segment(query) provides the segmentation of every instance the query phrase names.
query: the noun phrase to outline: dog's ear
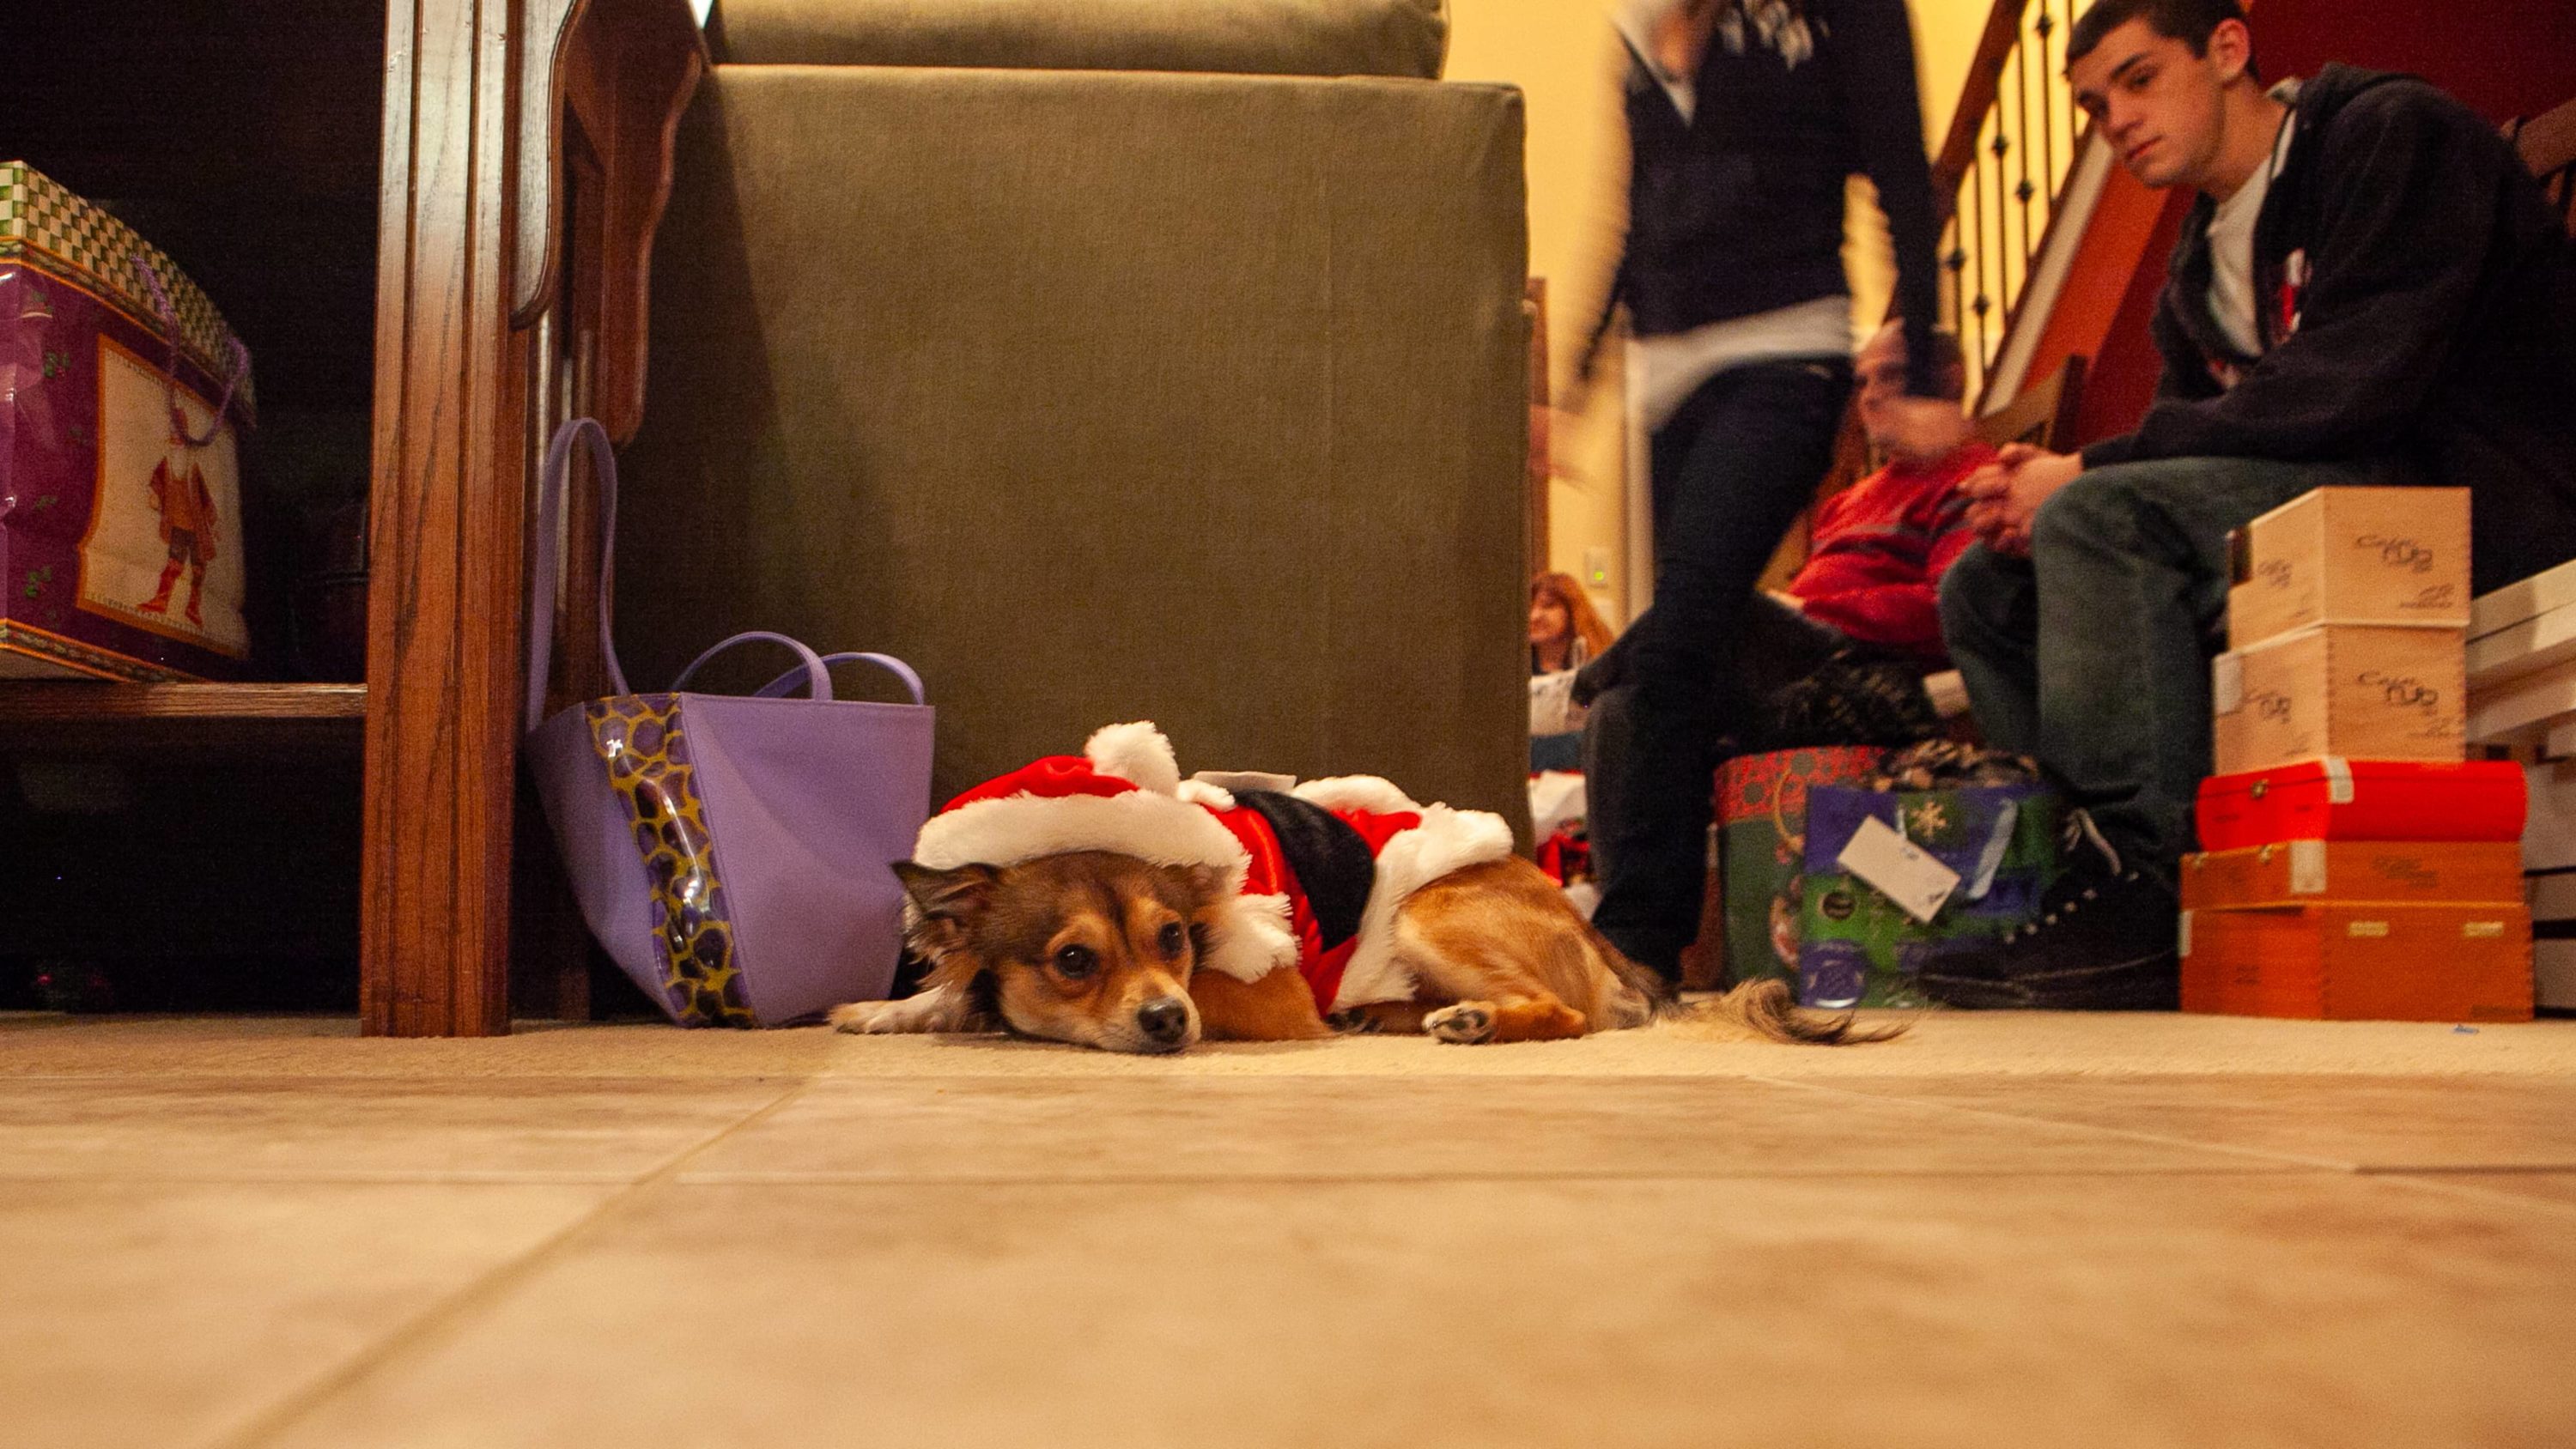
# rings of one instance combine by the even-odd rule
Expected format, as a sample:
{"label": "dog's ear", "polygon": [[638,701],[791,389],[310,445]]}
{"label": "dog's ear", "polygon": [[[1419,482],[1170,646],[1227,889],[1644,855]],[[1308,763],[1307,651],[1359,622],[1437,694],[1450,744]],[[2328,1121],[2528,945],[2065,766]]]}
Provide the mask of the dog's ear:
{"label": "dog's ear", "polygon": [[949,870],[932,869],[908,860],[891,864],[922,924],[925,943],[943,947],[954,944],[964,931],[989,906],[1000,872],[989,865],[969,864]]}
{"label": "dog's ear", "polygon": [[1170,874],[1182,883],[1193,903],[1185,914],[1196,915],[1224,901],[1229,893],[1226,872],[1217,867],[1203,864],[1169,867]]}
{"label": "dog's ear", "polygon": [[1175,902],[1186,920],[1194,964],[1204,963],[1212,952],[1218,920],[1231,894],[1227,873],[1219,868],[1202,864],[1163,867],[1166,878],[1178,888],[1180,900]]}

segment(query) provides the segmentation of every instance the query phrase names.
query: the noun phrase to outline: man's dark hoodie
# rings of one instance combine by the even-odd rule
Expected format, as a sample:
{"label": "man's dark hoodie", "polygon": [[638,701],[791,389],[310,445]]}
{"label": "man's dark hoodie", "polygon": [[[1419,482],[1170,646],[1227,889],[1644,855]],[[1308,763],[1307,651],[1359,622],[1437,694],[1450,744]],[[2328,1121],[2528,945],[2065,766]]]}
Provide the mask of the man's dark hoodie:
{"label": "man's dark hoodie", "polygon": [[2185,221],[2152,329],[2165,365],[2157,399],[2135,431],[2084,450],[2087,467],[2194,455],[2366,463],[2387,482],[2471,488],[2475,587],[2483,592],[2576,557],[2576,266],[2563,225],[2504,138],[2461,104],[2416,78],[2329,66],[2299,92],[2292,145],[2269,189],[2254,232],[2257,315],[2268,351],[2259,359],[2238,355],[2209,313],[2211,199],[2204,195]]}

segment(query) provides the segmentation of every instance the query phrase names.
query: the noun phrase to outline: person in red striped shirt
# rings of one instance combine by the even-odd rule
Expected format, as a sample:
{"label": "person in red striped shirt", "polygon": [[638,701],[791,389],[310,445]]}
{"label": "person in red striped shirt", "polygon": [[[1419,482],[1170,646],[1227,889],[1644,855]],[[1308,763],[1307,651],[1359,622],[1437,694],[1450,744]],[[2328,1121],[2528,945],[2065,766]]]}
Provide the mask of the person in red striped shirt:
{"label": "person in red striped shirt", "polygon": [[[1887,459],[1883,467],[1819,505],[1814,515],[1809,560],[1774,602],[1841,636],[1830,645],[1854,644],[1940,663],[1945,657],[1938,607],[1938,582],[1949,566],[1977,538],[1956,485],[1997,456],[1985,443],[1972,439],[1935,457],[1912,457],[1893,441],[1892,407],[1905,393],[1905,361],[1901,333],[1891,323],[1856,357],[1857,408],[1874,453]],[[1935,334],[1947,369],[1942,394],[1956,399],[1964,389],[1964,370],[1955,337]]]}

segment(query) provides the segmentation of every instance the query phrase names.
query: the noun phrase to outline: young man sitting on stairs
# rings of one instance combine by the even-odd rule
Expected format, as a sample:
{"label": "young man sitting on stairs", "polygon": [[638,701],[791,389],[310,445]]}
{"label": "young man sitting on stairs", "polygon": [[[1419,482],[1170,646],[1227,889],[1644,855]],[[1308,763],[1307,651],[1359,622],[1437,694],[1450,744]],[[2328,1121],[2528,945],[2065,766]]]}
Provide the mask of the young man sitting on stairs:
{"label": "young man sitting on stairs", "polygon": [[2100,0],[2070,30],[2068,72],[2078,100],[2125,167],[2150,186],[2197,191],[2152,325],[2165,366],[2157,397],[2136,430],[2069,457],[2016,447],[1966,485],[1981,538],[1944,580],[1943,629],[1988,744],[2038,757],[2078,805],[2082,837],[2040,924],[1986,952],[1948,956],[1922,986],[1955,1006],[2170,1009],[2178,995],[2174,874],[2190,842],[2193,793],[2211,765],[2210,641],[2224,617],[2229,530],[2320,485],[2434,484],[2472,489],[2474,585],[2483,592],[2576,556],[2576,283],[2563,226],[2505,141],[2475,114],[2423,81],[2329,65],[2315,78],[2266,88],[2256,75],[2253,37],[2235,0]]}

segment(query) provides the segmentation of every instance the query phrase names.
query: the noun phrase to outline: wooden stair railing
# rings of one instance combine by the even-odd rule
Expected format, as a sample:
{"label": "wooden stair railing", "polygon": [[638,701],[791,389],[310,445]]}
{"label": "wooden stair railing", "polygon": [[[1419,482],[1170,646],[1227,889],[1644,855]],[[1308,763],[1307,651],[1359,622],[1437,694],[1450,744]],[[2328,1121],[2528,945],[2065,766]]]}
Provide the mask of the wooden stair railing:
{"label": "wooden stair railing", "polygon": [[1984,397],[2059,214],[2088,133],[2063,74],[2065,40],[2080,0],[1994,0],[1960,100],[1934,167],[1935,196],[1943,211],[1944,320],[1959,335],[1966,355],[1970,397]]}

